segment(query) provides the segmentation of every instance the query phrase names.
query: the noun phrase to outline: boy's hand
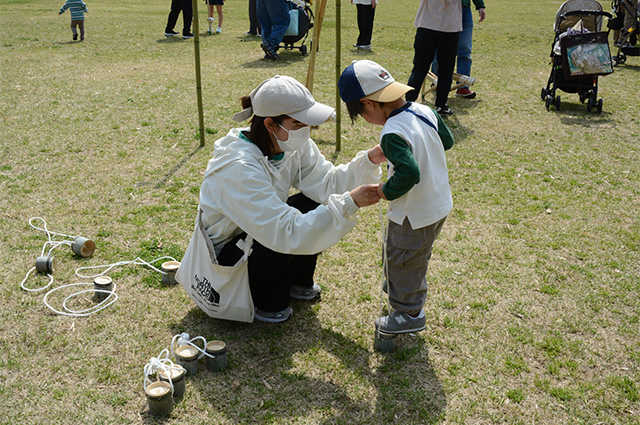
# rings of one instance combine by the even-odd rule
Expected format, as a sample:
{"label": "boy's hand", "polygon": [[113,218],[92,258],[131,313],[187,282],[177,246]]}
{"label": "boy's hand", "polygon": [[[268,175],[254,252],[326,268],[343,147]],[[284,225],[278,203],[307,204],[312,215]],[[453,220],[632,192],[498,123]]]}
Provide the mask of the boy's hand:
{"label": "boy's hand", "polygon": [[384,194],[382,188],[383,190],[384,183],[379,183],[377,186],[377,192],[380,198],[386,200],[387,200],[386,196]]}
{"label": "boy's hand", "polygon": [[357,187],[350,192],[350,194],[355,203],[359,207],[363,207],[367,206],[372,205],[378,202],[380,198],[378,194],[378,184],[365,184]]}
{"label": "boy's hand", "polygon": [[383,153],[381,148],[380,145],[376,145],[375,147],[371,148],[368,152],[368,156],[370,161],[375,164],[379,164],[386,161],[387,160]]}
{"label": "boy's hand", "polygon": [[61,15],[61,13],[59,12],[56,13],[59,15]]}

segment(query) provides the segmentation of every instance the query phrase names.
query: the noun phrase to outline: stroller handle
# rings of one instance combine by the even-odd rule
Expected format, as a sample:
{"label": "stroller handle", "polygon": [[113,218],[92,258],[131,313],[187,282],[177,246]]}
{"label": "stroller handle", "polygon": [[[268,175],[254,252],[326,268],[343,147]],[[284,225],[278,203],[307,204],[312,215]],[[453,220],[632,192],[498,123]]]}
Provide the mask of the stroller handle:
{"label": "stroller handle", "polygon": [[576,11],[570,11],[565,13],[560,16],[559,22],[563,21],[565,19],[570,16],[579,15],[587,15],[604,16],[610,19],[612,18],[612,14],[608,12],[604,11],[584,11],[578,10]]}

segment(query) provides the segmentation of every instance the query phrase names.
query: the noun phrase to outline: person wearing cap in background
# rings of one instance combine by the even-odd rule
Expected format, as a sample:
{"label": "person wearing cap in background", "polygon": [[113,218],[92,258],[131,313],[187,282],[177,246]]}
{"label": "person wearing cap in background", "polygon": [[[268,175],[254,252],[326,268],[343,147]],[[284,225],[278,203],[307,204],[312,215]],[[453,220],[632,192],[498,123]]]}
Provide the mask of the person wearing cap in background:
{"label": "person wearing cap in background", "polygon": [[[334,108],[317,102],[303,85],[291,77],[276,75],[261,84],[241,100],[244,110],[234,115],[234,120],[240,122],[252,117],[249,128],[233,128],[223,137],[215,142],[213,156],[208,165],[200,191],[200,205],[203,223],[212,242],[220,265],[233,267],[244,253],[235,244],[249,235],[254,239],[253,248],[248,260],[249,283],[257,320],[281,323],[291,317],[290,298],[311,300],[320,294],[321,288],[313,280],[318,253],[332,246],[356,226],[358,208],[378,203],[377,183],[381,176],[380,165],[385,159],[379,146],[358,153],[350,163],[337,166],[326,160],[310,137],[310,126],[318,126],[333,116]],[[300,192],[289,197],[291,186]]]}
{"label": "person wearing cap in background", "polygon": [[447,104],[447,100],[451,85],[457,50],[459,35],[462,30],[462,9],[461,0],[421,0],[415,20],[416,32],[414,43],[414,51],[413,68],[407,84],[413,88],[406,94],[406,100],[413,101],[417,99],[426,76],[433,60],[437,56],[439,75],[436,92],[435,109],[440,115],[453,115],[452,111]]}
{"label": "person wearing cap in background", "polygon": [[387,260],[385,282],[390,304],[393,309],[387,316],[376,319],[375,325],[382,333],[395,334],[421,331],[426,327],[426,317],[423,309],[427,295],[427,282],[425,277],[432,251],[432,246],[452,208],[452,198],[449,186],[445,150],[453,145],[453,136],[439,115],[427,106],[406,101],[402,98],[412,87],[396,82],[389,72],[377,63],[367,60],[355,61],[342,72],[339,81],[340,96],[345,103],[352,121],[361,115],[366,122],[382,126],[380,145],[389,165],[387,182],[378,184],[378,194],[390,202],[386,213],[389,219],[386,240],[386,250],[382,256]]}

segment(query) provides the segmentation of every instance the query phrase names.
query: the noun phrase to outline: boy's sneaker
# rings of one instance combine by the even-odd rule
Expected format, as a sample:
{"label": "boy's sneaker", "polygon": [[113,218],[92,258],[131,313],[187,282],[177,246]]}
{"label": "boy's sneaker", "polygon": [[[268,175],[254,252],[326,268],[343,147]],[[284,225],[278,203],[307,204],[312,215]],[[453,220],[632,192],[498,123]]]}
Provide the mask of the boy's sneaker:
{"label": "boy's sneaker", "polygon": [[183,33],[182,38],[185,39],[190,39],[194,37],[194,34],[192,33]]}
{"label": "boy's sneaker", "polygon": [[466,87],[461,87],[463,88],[459,88],[456,92],[456,96],[465,98],[472,99],[476,97],[476,93],[472,91],[471,91]]}
{"label": "boy's sneaker", "polygon": [[372,50],[372,45],[370,44],[366,45],[362,45],[354,44],[354,47],[359,50],[363,50],[367,51]]}
{"label": "boy's sneaker", "polygon": [[222,29],[221,27],[217,27],[216,31],[214,32],[218,33],[222,33]]}
{"label": "boy's sneaker", "polygon": [[290,292],[290,296],[295,299],[304,300],[311,300],[317,297],[321,293],[321,289],[316,283],[311,287],[304,287],[296,285],[292,285]]}
{"label": "boy's sneaker", "polygon": [[179,35],[179,33],[174,31],[175,30],[171,30],[169,31],[165,31],[165,36],[167,36],[167,37]]}
{"label": "boy's sneaker", "polygon": [[78,35],[77,34],[73,34],[73,39],[75,42],[78,38]]}
{"label": "boy's sneaker", "polygon": [[381,332],[389,334],[396,334],[417,332],[425,329],[426,325],[426,317],[423,309],[421,310],[418,316],[414,318],[409,315],[409,314],[393,310],[389,315],[375,319],[375,328]]}
{"label": "boy's sneaker", "polygon": [[280,323],[285,321],[292,317],[293,311],[291,307],[287,307],[286,309],[276,312],[269,312],[256,308],[254,312],[254,318],[260,321],[272,323]]}
{"label": "boy's sneaker", "polygon": [[442,107],[438,106],[435,107],[435,111],[440,115],[442,116],[445,115],[453,115],[453,111],[447,106],[449,105],[446,105]]}

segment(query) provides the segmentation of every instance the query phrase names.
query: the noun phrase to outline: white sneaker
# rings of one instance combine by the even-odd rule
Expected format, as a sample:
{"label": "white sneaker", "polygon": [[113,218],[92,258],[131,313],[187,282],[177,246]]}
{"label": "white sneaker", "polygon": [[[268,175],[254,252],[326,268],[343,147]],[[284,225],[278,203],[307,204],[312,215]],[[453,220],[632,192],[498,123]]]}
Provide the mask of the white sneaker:
{"label": "white sneaker", "polygon": [[287,320],[292,317],[293,311],[290,306],[285,309],[277,312],[268,312],[255,307],[254,318],[260,321],[272,323],[279,323],[283,322]]}
{"label": "white sneaker", "polygon": [[223,32],[222,31],[222,28],[221,27],[217,27],[216,31],[214,32],[219,33]]}

